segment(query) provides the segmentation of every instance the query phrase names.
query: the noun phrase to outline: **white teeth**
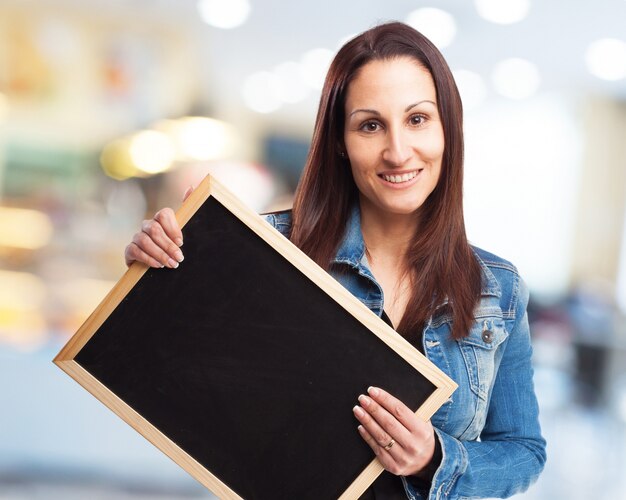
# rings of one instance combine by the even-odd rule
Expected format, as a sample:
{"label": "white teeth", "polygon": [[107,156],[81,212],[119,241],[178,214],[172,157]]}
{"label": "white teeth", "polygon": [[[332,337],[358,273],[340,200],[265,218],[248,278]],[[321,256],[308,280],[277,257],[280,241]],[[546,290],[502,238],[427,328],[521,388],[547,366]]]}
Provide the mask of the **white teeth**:
{"label": "white teeth", "polygon": [[413,171],[415,172],[408,173],[401,175],[382,175],[383,179],[387,181],[387,182],[396,183],[406,182],[412,179],[417,176],[418,172],[419,171]]}

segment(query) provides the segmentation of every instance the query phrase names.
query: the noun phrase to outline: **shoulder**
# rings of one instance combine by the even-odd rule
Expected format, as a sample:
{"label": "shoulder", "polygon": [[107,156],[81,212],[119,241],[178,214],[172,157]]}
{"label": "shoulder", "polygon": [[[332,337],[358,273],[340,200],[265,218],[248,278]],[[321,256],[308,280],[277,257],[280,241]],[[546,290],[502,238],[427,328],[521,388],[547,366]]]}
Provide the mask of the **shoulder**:
{"label": "shoulder", "polygon": [[491,291],[500,298],[500,305],[504,315],[512,319],[517,317],[519,313],[525,311],[528,301],[528,291],[524,281],[515,265],[509,261],[492,253],[477,247],[471,246],[483,272],[483,290]]}
{"label": "shoulder", "polygon": [[503,271],[507,271],[514,274],[518,274],[518,271],[515,265],[509,261],[485,250],[475,246],[470,246],[480,261],[490,268],[498,269],[502,269]]}
{"label": "shoulder", "polygon": [[291,228],[292,214],[292,210],[291,209],[287,210],[279,211],[262,214],[261,215],[266,221],[276,229],[284,236],[288,238],[290,233]]}

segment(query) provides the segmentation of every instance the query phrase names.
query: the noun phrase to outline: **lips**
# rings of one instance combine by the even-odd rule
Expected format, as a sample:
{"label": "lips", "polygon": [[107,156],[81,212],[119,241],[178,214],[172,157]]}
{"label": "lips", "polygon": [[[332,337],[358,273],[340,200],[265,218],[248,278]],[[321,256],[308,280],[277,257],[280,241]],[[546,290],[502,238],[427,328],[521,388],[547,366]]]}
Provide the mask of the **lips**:
{"label": "lips", "polygon": [[399,184],[411,181],[413,179],[419,174],[421,170],[415,170],[415,171],[398,174],[379,174],[379,176],[386,181],[395,184]]}

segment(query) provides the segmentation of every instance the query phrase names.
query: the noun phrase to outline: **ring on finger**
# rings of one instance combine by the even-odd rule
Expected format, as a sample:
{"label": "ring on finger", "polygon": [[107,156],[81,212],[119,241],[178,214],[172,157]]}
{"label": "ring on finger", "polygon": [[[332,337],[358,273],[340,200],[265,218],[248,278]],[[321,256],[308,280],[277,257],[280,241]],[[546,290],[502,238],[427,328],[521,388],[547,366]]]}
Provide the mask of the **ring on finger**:
{"label": "ring on finger", "polygon": [[395,443],[395,439],[392,438],[390,442],[382,448],[385,450],[388,451],[392,448]]}

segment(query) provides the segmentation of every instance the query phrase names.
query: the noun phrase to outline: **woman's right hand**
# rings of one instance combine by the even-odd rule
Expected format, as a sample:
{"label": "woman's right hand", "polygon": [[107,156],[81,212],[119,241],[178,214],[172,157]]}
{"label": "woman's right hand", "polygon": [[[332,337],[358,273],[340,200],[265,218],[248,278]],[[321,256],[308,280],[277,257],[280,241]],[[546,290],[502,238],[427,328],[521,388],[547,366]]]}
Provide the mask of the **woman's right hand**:
{"label": "woman's right hand", "polygon": [[[174,269],[185,259],[180,248],[183,243],[182,232],[176,219],[174,211],[169,207],[158,211],[152,219],[143,221],[141,230],[134,235],[132,241],[125,249],[125,257],[126,265],[130,266],[135,261],[141,262],[153,268],[161,268],[166,267]],[[184,202],[194,190],[193,186],[186,190],[183,198]]]}

